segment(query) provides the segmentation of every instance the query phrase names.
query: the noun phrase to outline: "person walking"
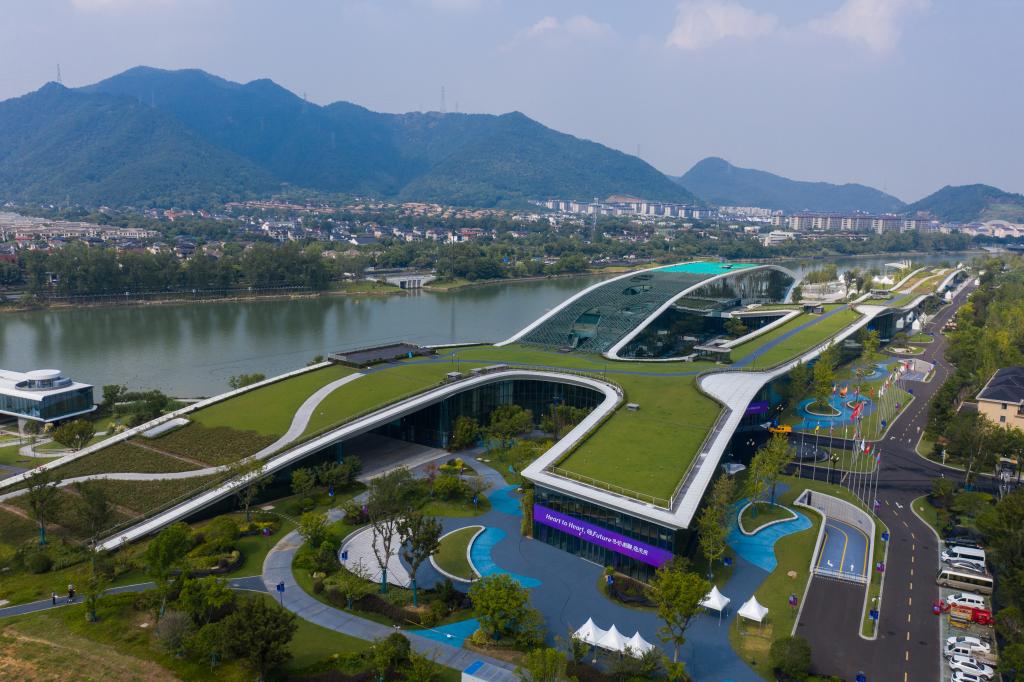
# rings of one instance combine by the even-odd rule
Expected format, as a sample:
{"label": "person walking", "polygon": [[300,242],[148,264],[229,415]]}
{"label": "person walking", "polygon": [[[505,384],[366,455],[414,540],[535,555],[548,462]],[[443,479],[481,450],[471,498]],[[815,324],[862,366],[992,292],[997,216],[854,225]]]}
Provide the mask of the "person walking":
{"label": "person walking", "polygon": [[52,605],[55,606],[57,605],[57,595],[55,591],[51,594]]}
{"label": "person walking", "polygon": [[73,584],[68,584],[68,603],[72,603],[74,601],[75,591]]}

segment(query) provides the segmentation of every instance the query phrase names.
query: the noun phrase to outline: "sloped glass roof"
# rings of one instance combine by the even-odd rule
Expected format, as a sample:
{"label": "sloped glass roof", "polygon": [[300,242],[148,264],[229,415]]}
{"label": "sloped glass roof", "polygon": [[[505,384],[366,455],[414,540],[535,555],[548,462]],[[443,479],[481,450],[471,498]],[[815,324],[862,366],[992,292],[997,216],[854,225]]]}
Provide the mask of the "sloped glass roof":
{"label": "sloped glass roof", "polygon": [[693,262],[638,272],[628,277],[615,279],[598,286],[556,311],[553,315],[518,340],[522,343],[600,353],[604,352],[643,322],[660,307],[685,290],[713,277],[740,271],[757,266],[752,264],[701,262]]}

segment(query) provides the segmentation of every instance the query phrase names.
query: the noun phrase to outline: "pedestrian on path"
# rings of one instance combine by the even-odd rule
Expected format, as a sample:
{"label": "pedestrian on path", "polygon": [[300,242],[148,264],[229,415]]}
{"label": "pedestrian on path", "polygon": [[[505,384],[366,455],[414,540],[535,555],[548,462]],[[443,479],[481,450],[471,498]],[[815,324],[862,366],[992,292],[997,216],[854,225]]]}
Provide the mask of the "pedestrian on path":
{"label": "pedestrian on path", "polygon": [[73,584],[68,584],[68,603],[72,603],[74,601],[75,593],[75,589]]}
{"label": "pedestrian on path", "polygon": [[56,592],[52,592],[52,605],[55,606],[57,605],[57,596]]}

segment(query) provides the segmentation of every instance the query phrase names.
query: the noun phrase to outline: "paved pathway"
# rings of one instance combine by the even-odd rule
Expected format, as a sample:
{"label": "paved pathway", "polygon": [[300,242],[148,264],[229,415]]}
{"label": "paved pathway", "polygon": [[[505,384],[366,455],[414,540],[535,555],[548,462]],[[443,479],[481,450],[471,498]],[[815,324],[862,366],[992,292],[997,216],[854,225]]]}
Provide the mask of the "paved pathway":
{"label": "paved pathway", "polygon": [[[15,616],[68,606],[66,592],[63,592],[63,598],[58,591],[58,603],[54,605],[51,599],[47,599],[0,608],[0,619]],[[250,591],[267,591],[259,575],[232,579],[227,582],[232,589]],[[115,587],[104,591],[107,595],[142,592],[155,588],[156,584],[153,581]],[[80,604],[84,600],[80,592],[76,597],[74,604]]]}
{"label": "paved pathway", "polygon": [[[393,634],[394,628],[369,620],[319,602],[299,587],[294,578],[291,568],[295,553],[303,543],[296,530],[292,531],[279,541],[267,556],[263,566],[262,580],[267,590],[274,594],[278,584],[283,582],[286,588],[280,600],[284,607],[306,620],[326,628],[365,640],[372,641]],[[513,666],[493,658],[462,649],[446,646],[406,630],[406,635],[416,651],[434,657],[438,663],[461,671],[477,660],[484,660],[503,669],[511,670]],[[331,519],[336,521],[344,515],[340,510],[332,510]]]}

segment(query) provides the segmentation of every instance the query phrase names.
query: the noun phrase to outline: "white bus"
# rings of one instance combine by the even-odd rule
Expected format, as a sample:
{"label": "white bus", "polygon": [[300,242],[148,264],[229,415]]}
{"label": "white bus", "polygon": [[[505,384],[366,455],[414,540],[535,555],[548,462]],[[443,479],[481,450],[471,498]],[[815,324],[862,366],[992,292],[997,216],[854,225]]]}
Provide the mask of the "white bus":
{"label": "white bus", "polygon": [[936,583],[941,586],[954,589],[959,589],[986,595],[992,594],[994,582],[992,577],[986,573],[950,568],[943,568],[938,573]]}

